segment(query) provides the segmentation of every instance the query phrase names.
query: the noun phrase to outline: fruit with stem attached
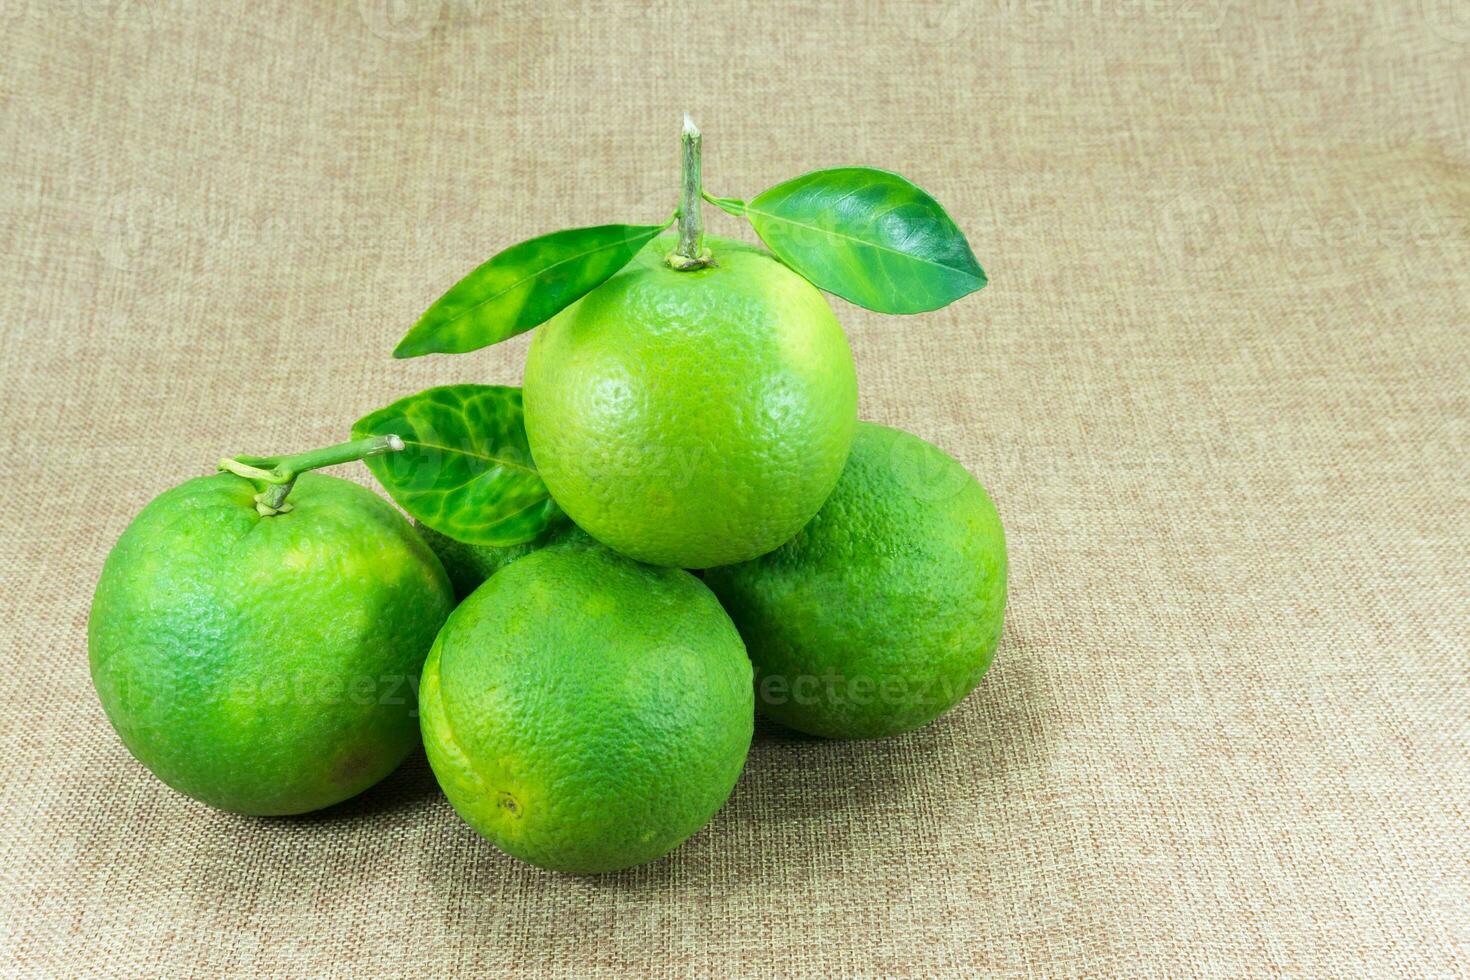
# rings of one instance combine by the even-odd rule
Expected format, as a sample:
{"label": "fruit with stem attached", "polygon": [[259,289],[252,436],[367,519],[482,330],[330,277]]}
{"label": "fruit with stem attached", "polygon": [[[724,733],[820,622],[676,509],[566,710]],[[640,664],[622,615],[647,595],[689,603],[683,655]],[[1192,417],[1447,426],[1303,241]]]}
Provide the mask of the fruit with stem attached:
{"label": "fruit with stem attached", "polygon": [[856,423],[856,377],[847,340],[824,298],[810,284],[759,249],[728,239],[706,238],[713,264],[679,271],[665,260],[674,242],[666,238],[653,241],[622,272],[538,329],[528,355],[524,385],[526,428],[532,454],[554,499],[586,532],[622,554],[650,563],[695,569],[746,560],[780,546],[816,513],[840,474]]}
{"label": "fruit with stem attached", "polygon": [[87,625],[91,675],[102,706],[125,745],[142,764],[176,790],[221,809],[248,814],[290,814],[319,809],[353,796],[389,774],[418,742],[414,686],[433,638],[452,606],[452,592],[440,563],[400,514],[378,496],[357,484],[304,470],[395,449],[395,439],[386,436],[290,457],[238,457],[221,462],[224,473],[193,479],[158,496],[130,524],[106,560]]}
{"label": "fruit with stem attached", "polygon": [[[986,276],[955,222],[932,197],[900,175],[861,166],[812,171],[746,199],[709,195],[702,189],[702,136],[686,115],[681,136],[682,179],[678,210],[663,224],[613,224],[565,229],[509,246],[478,266],[431,305],[394,350],[397,357],[469,352],[540,326],[525,365],[523,433],[521,392],[488,395],[460,386],[423,392],[368,417],[368,432],[394,426],[436,437],[413,444],[425,466],[374,467],[386,487],[416,518],[467,543],[503,547],[532,541],[563,510],[591,535],[617,551],[647,563],[697,568],[747,560],[781,545],[815,513],[840,473],[856,420],[856,378],[847,341],[819,290],[827,290],[873,311],[910,314],[938,309],[986,285]],[[705,235],[701,208],[704,201],[748,222],[770,251]],[[484,404],[486,410],[443,412],[450,402]],[[441,469],[435,460],[449,455],[461,460]],[[677,220],[676,235],[657,237]]]}
{"label": "fruit with stem attached", "polygon": [[782,544],[815,514],[841,472],[856,421],[856,378],[847,340],[823,296],[810,284],[762,250],[732,240],[703,237],[700,215],[700,135],[686,117],[684,137],[684,183],[677,238],[654,239],[622,271],[540,327],[528,355],[523,389],[529,446],[554,500],[589,534],[623,554],[653,564],[700,568],[753,558]]}

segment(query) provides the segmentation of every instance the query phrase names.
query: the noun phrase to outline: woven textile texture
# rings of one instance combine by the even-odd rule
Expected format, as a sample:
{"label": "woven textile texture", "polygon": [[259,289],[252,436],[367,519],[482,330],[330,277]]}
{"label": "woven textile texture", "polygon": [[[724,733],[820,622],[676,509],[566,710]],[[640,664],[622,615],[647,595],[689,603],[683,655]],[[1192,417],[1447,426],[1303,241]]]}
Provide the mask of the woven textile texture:
{"label": "woven textile texture", "polygon": [[[173,0],[0,2],[0,644],[9,681],[0,692],[0,972],[25,975],[893,975],[1470,975],[1470,8],[1465,0],[1354,4],[1307,0],[1041,0],[583,5],[455,0],[210,4]],[[571,225],[661,220],[677,201],[678,125],[687,108],[705,131],[707,188],[742,197],[812,168],[861,163],[901,171],[948,206],[992,278],[986,290],[932,315],[885,317],[833,300],[858,360],[861,413],[939,443],[987,484],[1006,524],[1012,565],[1007,625],[993,671],[963,705],[918,733],[875,743],[818,742],[761,726],[735,795],[707,828],[662,862],[597,879],[549,874],[502,856],[455,817],[420,755],[367,795],[315,816],[255,820],[212,811],[171,792],[133,761],[110,729],[88,682],[85,621],[103,556],[148,499],[231,453],[299,450],[342,440],[357,416],[434,383],[519,383],[528,336],[466,356],[393,361],[388,353],[423,308],[467,270],[509,243]],[[736,220],[709,209],[710,232],[742,235]]]}

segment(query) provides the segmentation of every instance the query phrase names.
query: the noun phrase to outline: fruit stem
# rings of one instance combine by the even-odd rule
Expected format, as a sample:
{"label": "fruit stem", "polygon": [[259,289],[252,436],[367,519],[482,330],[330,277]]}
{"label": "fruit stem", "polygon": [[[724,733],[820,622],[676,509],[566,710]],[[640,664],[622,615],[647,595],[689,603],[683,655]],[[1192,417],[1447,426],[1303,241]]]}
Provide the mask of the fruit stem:
{"label": "fruit stem", "polygon": [[390,434],[356,440],[292,455],[264,457],[244,455],[220,459],[218,470],[230,472],[254,482],[259,491],[255,496],[255,506],[261,516],[273,516],[290,511],[291,505],[285,501],[300,474],[313,469],[360,460],[370,456],[403,450],[406,446],[400,436]]}
{"label": "fruit stem", "polygon": [[681,135],[682,151],[682,190],[678,214],[678,244],[666,260],[671,267],[681,272],[705,267],[711,263],[711,253],[702,247],[703,230],[701,209],[702,187],[701,163],[702,135],[686,111]]}

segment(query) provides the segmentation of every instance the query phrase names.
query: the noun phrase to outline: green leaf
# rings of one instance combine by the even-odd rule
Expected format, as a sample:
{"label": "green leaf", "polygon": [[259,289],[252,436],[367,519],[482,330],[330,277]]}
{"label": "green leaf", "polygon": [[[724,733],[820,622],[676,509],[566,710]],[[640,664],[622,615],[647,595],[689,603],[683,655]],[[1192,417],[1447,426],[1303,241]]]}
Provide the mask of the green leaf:
{"label": "green leaf", "polygon": [[723,198],[711,195],[707,193],[700,194],[704,200],[737,218],[745,216],[746,202],[737,198]]}
{"label": "green leaf", "polygon": [[560,231],[513,245],[486,261],[449,290],[427,310],[394,350],[394,357],[404,358],[433,353],[464,353],[504,340],[542,323],[614,275],[646,244],[673,222],[642,226],[613,224]]}
{"label": "green leaf", "polygon": [[809,173],[767,190],[746,204],[744,211],[761,239],[781,260],[818,287],[872,310],[888,313],[915,313],[937,309],[986,285],[987,279],[964,237],[949,215],[932,197],[899,175],[870,168],[840,168]]}
{"label": "green leaf", "polygon": [[524,428],[520,388],[464,384],[431,388],[402,399],[355,422],[353,438],[393,434],[403,438],[405,449],[365,459],[375,478],[410,515],[431,528],[464,543],[505,546],[531,541],[563,517],[534,466]]}

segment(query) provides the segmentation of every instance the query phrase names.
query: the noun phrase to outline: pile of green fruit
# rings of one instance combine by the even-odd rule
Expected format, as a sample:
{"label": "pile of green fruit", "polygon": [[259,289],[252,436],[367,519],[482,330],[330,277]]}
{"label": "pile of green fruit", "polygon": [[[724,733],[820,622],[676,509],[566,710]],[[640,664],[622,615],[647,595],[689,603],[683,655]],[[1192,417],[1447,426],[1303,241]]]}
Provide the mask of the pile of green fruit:
{"label": "pile of green fruit", "polygon": [[[665,224],[584,227],[535,238],[500,252],[441,297],[401,341],[395,356],[468,352],[536,327],[521,389],[473,384],[432,388],[365,416],[342,445],[285,457],[238,456],[154,499],[126,530],[105,563],[88,623],[91,676],[108,717],[131,753],[169,786],[220,809],[259,815],[303,813],[345,800],[384,778],[420,743],[454,810],[503,851],[543,867],[584,874],[658,859],[703,826],[728,798],[748,756],[755,710],[790,728],[829,738],[875,738],[917,729],[966,697],[989,667],[1001,630],[1007,562],[1001,525],[987,491],[950,456],[912,435],[857,419],[856,373],[845,336],[820,289],[881,313],[935,310],[986,283],[965,238],[932,197],[894,173],[858,168],[818,171],[781,184],[748,201],[710,196],[701,189],[699,133],[685,120],[681,205]],[[703,233],[700,200],[748,220],[769,251]],[[361,459],[414,523],[369,489],[309,470]]]}

